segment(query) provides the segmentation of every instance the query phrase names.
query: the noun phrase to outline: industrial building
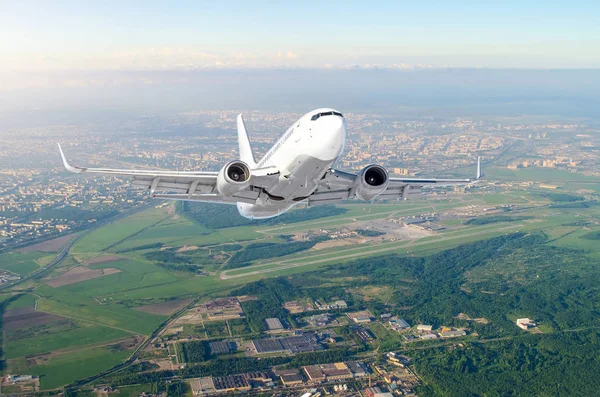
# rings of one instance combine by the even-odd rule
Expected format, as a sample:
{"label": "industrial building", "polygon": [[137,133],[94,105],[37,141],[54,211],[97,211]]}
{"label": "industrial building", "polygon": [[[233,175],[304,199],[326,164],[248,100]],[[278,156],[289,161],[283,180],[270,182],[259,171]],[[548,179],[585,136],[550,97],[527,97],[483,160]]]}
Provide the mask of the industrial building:
{"label": "industrial building", "polygon": [[218,341],[214,342],[210,342],[209,345],[210,350],[211,354],[215,355],[222,354],[229,354],[234,352],[237,351],[237,343],[235,342]]}
{"label": "industrial building", "polygon": [[265,320],[268,330],[271,331],[280,331],[284,329],[284,328],[280,320],[276,318],[268,318]]}
{"label": "industrial building", "polygon": [[312,333],[308,333],[303,335],[280,338],[253,340],[252,342],[253,348],[256,350],[257,354],[280,353],[287,353],[292,354],[324,350],[324,346],[319,341],[316,335]]}

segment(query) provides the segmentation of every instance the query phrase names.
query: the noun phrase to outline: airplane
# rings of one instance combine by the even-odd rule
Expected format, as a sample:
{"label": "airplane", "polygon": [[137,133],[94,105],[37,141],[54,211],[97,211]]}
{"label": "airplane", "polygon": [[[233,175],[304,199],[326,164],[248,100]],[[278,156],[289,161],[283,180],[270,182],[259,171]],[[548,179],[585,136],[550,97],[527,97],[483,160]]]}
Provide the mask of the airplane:
{"label": "airplane", "polygon": [[310,206],[337,203],[343,200],[356,198],[365,201],[377,199],[404,199],[421,193],[421,188],[431,186],[467,185],[478,181],[482,177],[480,161],[478,156],[476,179],[391,178],[387,170],[379,165],[369,165],[356,174],[331,168],[343,151],[347,134],[346,121],[339,111],[329,108],[320,108],[305,114],[288,129],[259,161],[255,160],[242,114],[237,116],[237,129],[239,149],[239,159],[227,163],[218,172],[137,170],[80,167],[70,165],[60,145],[58,146],[65,169],[75,173],[91,173],[132,177],[134,187],[150,190],[153,198],[175,200],[235,204],[241,216],[251,219],[264,219],[278,216],[300,203],[306,203]]}

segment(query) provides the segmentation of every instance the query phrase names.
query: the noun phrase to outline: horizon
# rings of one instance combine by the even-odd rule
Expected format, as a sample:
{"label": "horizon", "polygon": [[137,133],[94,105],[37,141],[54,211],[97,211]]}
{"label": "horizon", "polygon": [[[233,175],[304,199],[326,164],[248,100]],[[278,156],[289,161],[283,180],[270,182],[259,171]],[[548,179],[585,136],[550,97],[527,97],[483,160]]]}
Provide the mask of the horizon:
{"label": "horizon", "polygon": [[323,4],[314,1],[273,5],[263,1],[194,2],[180,1],[166,5],[155,1],[121,3],[112,1],[90,4],[64,0],[52,2],[30,0],[7,5],[0,19],[0,33],[12,40],[4,40],[0,47],[6,58],[0,66],[0,70],[127,70],[132,68],[153,69],[219,68],[324,67],[344,68],[349,67],[470,67],[531,69],[542,68],[600,68],[600,31],[595,18],[600,6],[586,1],[574,0],[566,7],[562,2],[548,1],[542,9],[536,1],[513,1],[491,4],[464,0],[450,3],[440,0],[427,4],[346,1]]}

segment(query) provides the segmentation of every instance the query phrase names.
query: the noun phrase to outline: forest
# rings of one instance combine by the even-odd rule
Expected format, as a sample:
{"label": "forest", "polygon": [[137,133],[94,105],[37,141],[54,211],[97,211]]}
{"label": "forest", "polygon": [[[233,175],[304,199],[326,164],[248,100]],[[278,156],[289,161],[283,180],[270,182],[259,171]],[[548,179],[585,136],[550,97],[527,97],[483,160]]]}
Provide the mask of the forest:
{"label": "forest", "polygon": [[[528,234],[516,233],[461,246],[425,257],[410,257],[390,256],[354,261],[342,266],[332,267],[318,273],[320,278],[329,280],[343,276],[352,279],[345,282],[345,286],[358,288],[367,284],[391,287],[395,290],[386,307],[379,305],[381,311],[385,309],[401,316],[414,323],[420,322],[435,325],[467,325],[455,317],[460,313],[467,313],[471,318],[482,317],[488,319],[490,324],[470,323],[470,327],[481,335],[488,337],[514,334],[519,331],[512,323],[511,316],[520,316],[533,318],[549,329],[562,330],[587,326],[600,326],[600,320],[597,315],[600,310],[600,292],[598,288],[600,276],[594,259],[581,251],[557,247],[547,244],[547,237],[542,233]],[[378,312],[377,305],[366,302],[367,306]]]}
{"label": "forest", "polygon": [[557,333],[550,335],[528,335],[512,339],[481,344],[473,343],[460,348],[448,349],[443,348],[411,351],[418,372],[425,381],[425,385],[418,391],[420,396],[469,396],[595,396],[600,388],[600,335],[596,329],[591,331]]}

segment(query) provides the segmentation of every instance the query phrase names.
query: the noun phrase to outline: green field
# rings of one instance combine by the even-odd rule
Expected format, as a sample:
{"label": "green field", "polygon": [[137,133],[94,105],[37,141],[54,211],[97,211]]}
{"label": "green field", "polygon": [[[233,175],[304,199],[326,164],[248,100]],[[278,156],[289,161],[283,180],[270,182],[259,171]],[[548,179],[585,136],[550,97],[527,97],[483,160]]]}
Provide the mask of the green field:
{"label": "green field", "polygon": [[146,313],[125,307],[119,304],[110,304],[100,305],[95,299],[71,293],[60,288],[53,288],[46,286],[41,286],[35,291],[43,298],[38,301],[38,306],[40,310],[96,324],[119,329],[132,333],[138,333],[144,335],[150,334],[160,323],[165,317]]}
{"label": "green field", "polygon": [[23,356],[52,352],[61,349],[83,346],[125,337],[130,335],[129,333],[115,329],[98,326],[91,326],[88,324],[82,324],[79,328],[71,329],[55,333],[37,335],[32,338],[22,339],[5,343],[4,356],[7,360]]}
{"label": "green field", "polygon": [[153,225],[168,217],[167,216],[164,209],[151,208],[137,213],[104,226],[87,235],[76,243],[72,248],[72,252],[76,254],[79,253],[100,252],[107,249]]}
{"label": "green field", "polygon": [[40,266],[37,261],[48,254],[32,251],[33,252],[23,253],[12,252],[0,254],[0,269],[8,271],[23,276],[36,271]]}
{"label": "green field", "polygon": [[96,374],[122,362],[132,352],[128,351],[117,351],[113,349],[101,347],[102,348],[83,349],[51,358],[48,363],[34,366],[29,371],[31,374],[40,376],[41,389],[51,389],[63,386],[76,380]]}
{"label": "green field", "polygon": [[34,295],[30,294],[23,294],[17,299],[11,302],[7,307],[7,309],[14,309],[28,307],[34,307],[37,298]]}

